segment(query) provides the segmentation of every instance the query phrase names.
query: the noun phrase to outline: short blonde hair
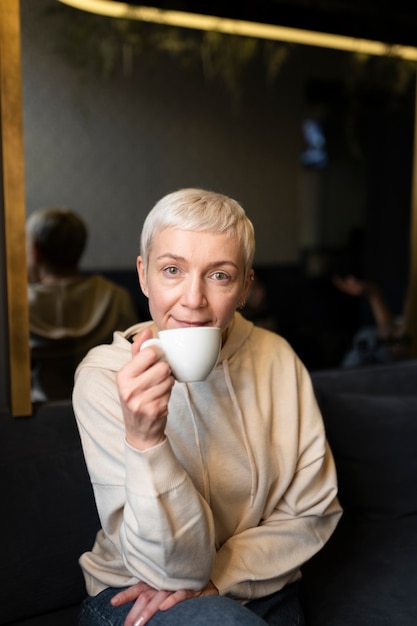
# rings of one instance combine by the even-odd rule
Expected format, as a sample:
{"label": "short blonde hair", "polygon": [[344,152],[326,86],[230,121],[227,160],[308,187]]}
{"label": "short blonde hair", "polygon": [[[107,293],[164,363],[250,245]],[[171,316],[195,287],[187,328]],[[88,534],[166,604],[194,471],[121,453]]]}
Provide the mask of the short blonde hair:
{"label": "short blonde hair", "polygon": [[159,232],[168,227],[201,232],[226,233],[231,237],[236,237],[242,245],[245,265],[245,277],[252,267],[255,250],[255,241],[254,228],[241,205],[235,200],[225,195],[199,188],[184,188],[168,194],[158,201],[145,219],[141,235],[140,251],[143,261],[144,267],[147,268],[149,256],[154,238]]}

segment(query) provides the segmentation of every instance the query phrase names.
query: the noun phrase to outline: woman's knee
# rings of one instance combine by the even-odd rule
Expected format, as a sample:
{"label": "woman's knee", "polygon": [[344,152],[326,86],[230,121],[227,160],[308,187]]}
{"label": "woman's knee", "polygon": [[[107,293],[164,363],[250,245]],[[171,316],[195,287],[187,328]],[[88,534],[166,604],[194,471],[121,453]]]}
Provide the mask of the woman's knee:
{"label": "woman's knee", "polygon": [[81,605],[79,615],[78,626],[123,626],[127,615],[132,607],[133,603],[131,602],[118,607],[113,607],[110,602],[112,597],[122,589],[107,588],[97,595],[86,598]]}
{"label": "woman's knee", "polygon": [[246,608],[236,601],[223,596],[207,596],[198,598],[189,599],[179,603],[167,611],[164,612],[160,611],[150,620],[149,626],[178,626],[178,624],[186,624],[190,626],[266,626],[266,622],[254,613]]}
{"label": "woman's knee", "polygon": [[[178,626],[178,624],[187,624],[187,626],[265,626],[267,622],[253,612],[246,608],[236,601],[223,596],[208,596],[185,600],[166,611],[158,611],[149,621],[149,626]],[[125,619],[133,605],[131,602],[118,607],[113,607],[109,601],[119,590],[108,588],[96,596],[87,598],[81,606],[78,626],[124,626]]]}

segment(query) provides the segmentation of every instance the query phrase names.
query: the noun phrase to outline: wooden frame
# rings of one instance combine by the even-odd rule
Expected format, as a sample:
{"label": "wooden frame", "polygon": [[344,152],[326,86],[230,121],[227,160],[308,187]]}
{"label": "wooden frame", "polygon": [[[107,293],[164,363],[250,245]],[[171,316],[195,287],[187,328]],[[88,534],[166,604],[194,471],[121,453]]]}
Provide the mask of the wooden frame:
{"label": "wooden frame", "polygon": [[20,14],[19,0],[0,1],[0,104],[2,167],[2,183],[4,234],[4,253],[7,307],[4,316],[7,324],[9,377],[4,376],[1,384],[9,385],[10,408],[13,416],[31,415],[30,378],[29,324],[28,310],[25,229],[26,214],[25,205],[22,104]]}

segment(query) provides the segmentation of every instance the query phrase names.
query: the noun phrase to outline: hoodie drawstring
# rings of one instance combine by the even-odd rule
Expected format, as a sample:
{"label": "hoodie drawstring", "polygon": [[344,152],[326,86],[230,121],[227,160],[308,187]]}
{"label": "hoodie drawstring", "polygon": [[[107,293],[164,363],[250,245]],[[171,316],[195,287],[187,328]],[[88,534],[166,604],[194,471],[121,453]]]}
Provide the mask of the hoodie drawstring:
{"label": "hoodie drawstring", "polygon": [[189,392],[188,386],[185,382],[182,386],[183,387],[187,405],[191,415],[195,439],[199,455],[201,467],[201,472],[203,479],[203,491],[205,500],[210,504],[210,494],[209,479],[205,463],[204,462],[204,455],[201,444],[201,439],[199,435],[198,428]]}
{"label": "hoodie drawstring", "polygon": [[255,461],[252,449],[250,445],[243,417],[232,383],[227,358],[222,363],[226,384],[236,412],[238,414],[241,425],[244,441],[245,448],[249,459],[251,470],[251,482],[250,505],[252,508],[254,505],[254,499],[257,488],[258,480]]}

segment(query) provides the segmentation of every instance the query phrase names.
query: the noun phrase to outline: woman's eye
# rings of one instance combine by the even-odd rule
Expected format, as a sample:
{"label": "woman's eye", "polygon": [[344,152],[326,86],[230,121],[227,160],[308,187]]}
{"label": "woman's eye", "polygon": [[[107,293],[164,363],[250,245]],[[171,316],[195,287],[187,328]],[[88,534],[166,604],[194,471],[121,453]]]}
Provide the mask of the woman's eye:
{"label": "woman's eye", "polygon": [[170,276],[175,276],[179,271],[177,267],[173,266],[170,266],[163,269],[164,273]]}
{"label": "woman's eye", "polygon": [[225,281],[229,279],[229,275],[226,273],[221,271],[217,271],[212,274],[212,278],[217,281]]}

